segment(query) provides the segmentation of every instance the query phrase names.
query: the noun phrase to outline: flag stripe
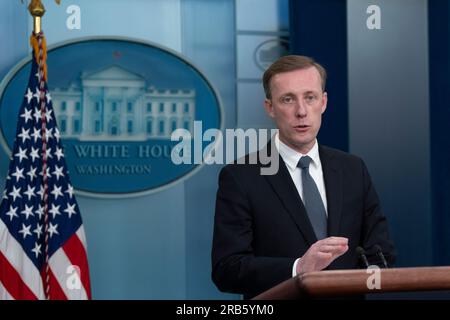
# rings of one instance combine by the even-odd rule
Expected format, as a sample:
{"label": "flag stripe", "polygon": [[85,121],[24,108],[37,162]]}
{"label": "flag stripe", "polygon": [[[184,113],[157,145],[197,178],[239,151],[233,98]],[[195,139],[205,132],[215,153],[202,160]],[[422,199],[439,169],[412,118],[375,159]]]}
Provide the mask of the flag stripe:
{"label": "flag stripe", "polygon": [[0,265],[2,265],[2,271],[0,274],[0,284],[3,284],[5,288],[15,299],[37,300],[37,298],[26,284],[22,280],[18,273],[1,252],[0,253]]}
{"label": "flag stripe", "polygon": [[[0,252],[13,268],[16,273],[19,272],[20,274],[19,278],[22,277],[21,281],[25,283],[31,291],[35,297],[42,298],[44,297],[43,285],[38,271],[23,250],[17,241],[9,232],[2,220],[0,218]],[[10,274],[0,268],[2,276]],[[9,267],[5,263],[5,268]],[[4,267],[1,263],[0,266]]]}
{"label": "flag stripe", "polygon": [[72,289],[68,287],[69,277],[74,276],[72,272],[77,272],[68,268],[73,265],[67,256],[64,250],[61,248],[53,254],[50,260],[50,268],[51,268],[55,278],[58,281],[61,288],[67,298],[76,300],[81,299],[86,299],[87,297],[86,292],[82,285],[80,289]]}
{"label": "flag stripe", "polygon": [[[49,299],[52,300],[67,300],[67,298],[54,274],[52,269],[50,267],[48,271],[49,281]],[[44,269],[42,272],[42,277],[45,277],[46,273]]]}
{"label": "flag stripe", "polygon": [[87,254],[87,243],[85,234],[84,227],[80,227],[76,232],[77,235],[79,240],[80,240],[82,245],[83,245],[85,251]]}
{"label": "flag stripe", "polygon": [[[88,297],[91,298],[90,285],[87,257],[84,245],[83,244],[78,237],[78,231],[64,244],[63,249],[66,254],[72,265],[78,266],[80,273],[80,277],[82,284],[86,291]],[[79,229],[83,230],[83,225]],[[83,233],[84,235],[84,231],[80,231]]]}
{"label": "flag stripe", "polygon": [[0,299],[1,301],[6,300],[14,300],[14,299],[2,284],[1,280],[0,282]]}

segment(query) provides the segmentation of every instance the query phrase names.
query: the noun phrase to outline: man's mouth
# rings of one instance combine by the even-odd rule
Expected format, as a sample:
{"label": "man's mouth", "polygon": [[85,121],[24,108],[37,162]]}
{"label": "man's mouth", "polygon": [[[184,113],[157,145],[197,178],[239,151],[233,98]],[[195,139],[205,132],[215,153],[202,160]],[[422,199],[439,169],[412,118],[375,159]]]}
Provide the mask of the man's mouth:
{"label": "man's mouth", "polygon": [[309,131],[310,126],[306,125],[296,125],[298,126],[294,126],[294,131],[298,133],[303,134]]}

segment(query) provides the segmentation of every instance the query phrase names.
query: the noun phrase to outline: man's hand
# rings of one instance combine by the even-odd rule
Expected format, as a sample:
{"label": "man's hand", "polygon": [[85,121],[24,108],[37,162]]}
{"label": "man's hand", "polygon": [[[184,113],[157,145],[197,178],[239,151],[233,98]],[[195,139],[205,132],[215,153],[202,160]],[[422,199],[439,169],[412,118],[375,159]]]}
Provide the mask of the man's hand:
{"label": "man's hand", "polygon": [[314,271],[319,271],[327,267],[330,263],[343,254],[348,250],[348,239],[343,237],[329,237],[315,242],[301,258],[297,265],[297,274]]}

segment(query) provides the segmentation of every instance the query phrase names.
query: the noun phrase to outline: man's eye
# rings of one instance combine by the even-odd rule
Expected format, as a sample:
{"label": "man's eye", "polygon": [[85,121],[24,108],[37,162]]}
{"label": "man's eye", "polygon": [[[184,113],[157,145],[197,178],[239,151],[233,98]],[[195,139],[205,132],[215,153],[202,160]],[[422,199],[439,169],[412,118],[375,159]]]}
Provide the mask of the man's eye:
{"label": "man's eye", "polygon": [[294,99],[292,97],[288,96],[282,98],[282,102],[286,104],[289,104],[294,102]]}
{"label": "man's eye", "polygon": [[309,102],[313,102],[318,98],[314,95],[307,95],[305,98],[306,101]]}

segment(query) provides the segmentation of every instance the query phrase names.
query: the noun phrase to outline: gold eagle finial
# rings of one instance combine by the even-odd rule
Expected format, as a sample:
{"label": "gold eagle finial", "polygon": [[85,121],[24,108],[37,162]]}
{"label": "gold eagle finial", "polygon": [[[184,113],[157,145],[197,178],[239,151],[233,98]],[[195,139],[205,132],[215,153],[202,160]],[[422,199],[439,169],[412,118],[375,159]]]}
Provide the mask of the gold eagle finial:
{"label": "gold eagle finial", "polygon": [[[41,30],[41,19],[42,17],[45,13],[45,8],[41,0],[30,0],[30,2],[28,6],[28,9],[31,15],[33,16],[34,20],[34,33],[37,34],[42,31]],[[60,0],[55,0],[55,1],[58,5],[60,4]],[[25,0],[21,0],[22,4]]]}
{"label": "gold eagle finial", "polygon": [[[41,0],[31,0],[28,7],[29,11],[33,17],[41,17],[43,16],[45,12],[45,8]],[[60,0],[55,0],[55,1],[58,5],[60,4]],[[23,4],[23,0],[21,0],[22,2]]]}

